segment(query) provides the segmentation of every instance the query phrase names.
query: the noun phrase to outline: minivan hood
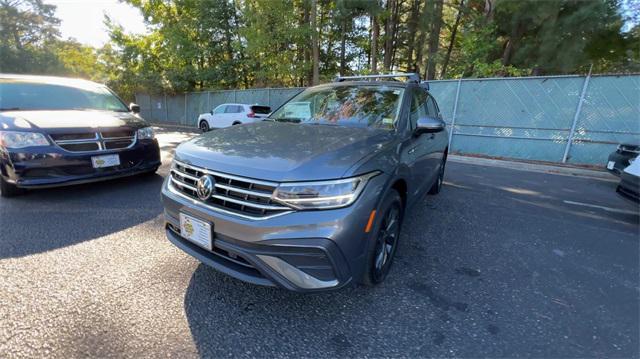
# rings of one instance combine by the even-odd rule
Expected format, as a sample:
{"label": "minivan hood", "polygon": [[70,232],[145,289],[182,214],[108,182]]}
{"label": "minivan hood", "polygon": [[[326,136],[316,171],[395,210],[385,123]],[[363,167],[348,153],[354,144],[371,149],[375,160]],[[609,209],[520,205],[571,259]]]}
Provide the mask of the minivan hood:
{"label": "minivan hood", "polygon": [[394,139],[390,131],[362,128],[355,128],[326,125],[311,125],[269,122],[235,126],[206,133],[182,144],[176,150],[176,159],[197,166],[221,172],[241,176],[274,181],[299,181],[342,178],[349,169],[364,157],[383,148]]}
{"label": "minivan hood", "polygon": [[38,130],[44,130],[49,133],[60,132],[67,132],[73,130],[92,130],[104,128],[119,128],[126,127],[137,128],[145,126],[146,122],[142,119],[128,112],[121,112],[90,110],[52,110],[50,111],[13,111],[0,113],[0,129],[23,130],[29,131]]}

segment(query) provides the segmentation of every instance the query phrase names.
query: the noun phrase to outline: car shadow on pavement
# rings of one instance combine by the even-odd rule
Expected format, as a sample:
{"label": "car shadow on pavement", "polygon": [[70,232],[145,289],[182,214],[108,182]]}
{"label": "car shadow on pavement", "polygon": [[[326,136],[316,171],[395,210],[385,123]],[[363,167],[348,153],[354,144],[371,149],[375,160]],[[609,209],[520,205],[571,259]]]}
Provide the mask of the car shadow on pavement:
{"label": "car shadow on pavement", "polygon": [[0,259],[30,255],[68,246],[114,233],[150,220],[163,213],[159,195],[163,177],[157,174],[147,174],[94,183],[30,191],[23,196],[12,198],[1,198],[0,203]]}
{"label": "car shadow on pavement", "polygon": [[617,198],[611,183],[578,178],[493,169],[456,164],[450,167],[449,181],[439,196],[429,197],[415,208],[405,220],[396,259],[386,282],[376,287],[348,287],[336,292],[312,294],[298,294],[275,288],[255,286],[238,281],[201,264],[192,274],[184,299],[184,310],[198,354],[204,357],[239,356],[256,357],[382,357],[393,356],[416,357],[490,357],[531,356],[542,357],[637,356],[637,299],[638,247],[637,234],[638,216],[632,213],[619,213],[568,204],[562,201],[586,201],[628,210],[633,209]]}

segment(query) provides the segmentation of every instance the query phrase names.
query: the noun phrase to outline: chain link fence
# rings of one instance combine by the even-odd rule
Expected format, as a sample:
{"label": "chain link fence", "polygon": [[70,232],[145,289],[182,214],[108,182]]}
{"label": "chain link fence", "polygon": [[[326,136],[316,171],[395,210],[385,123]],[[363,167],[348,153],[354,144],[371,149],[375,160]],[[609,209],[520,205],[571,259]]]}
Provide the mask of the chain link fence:
{"label": "chain link fence", "polygon": [[[591,75],[585,76],[566,76],[446,80],[430,82],[431,92],[438,102],[451,134],[450,151],[464,154],[475,154],[496,157],[580,164],[603,165],[619,143],[631,143],[640,144],[640,75]],[[268,105],[274,110],[304,88],[271,88],[260,89],[202,92],[173,96],[137,94],[136,99],[141,108],[142,116],[151,122],[195,126],[199,114],[208,112],[220,104],[231,102]]]}

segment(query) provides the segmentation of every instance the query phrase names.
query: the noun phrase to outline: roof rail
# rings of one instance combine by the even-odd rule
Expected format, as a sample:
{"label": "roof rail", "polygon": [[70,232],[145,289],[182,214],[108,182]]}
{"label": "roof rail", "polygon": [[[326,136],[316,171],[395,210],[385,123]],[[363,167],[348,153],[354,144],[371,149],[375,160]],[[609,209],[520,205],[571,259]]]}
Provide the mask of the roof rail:
{"label": "roof rail", "polygon": [[335,82],[341,82],[347,80],[355,80],[360,79],[371,80],[385,78],[392,78],[390,79],[401,77],[406,77],[408,80],[408,82],[419,83],[421,79],[417,73],[394,73],[392,74],[369,75],[347,76],[340,76],[336,77]]}

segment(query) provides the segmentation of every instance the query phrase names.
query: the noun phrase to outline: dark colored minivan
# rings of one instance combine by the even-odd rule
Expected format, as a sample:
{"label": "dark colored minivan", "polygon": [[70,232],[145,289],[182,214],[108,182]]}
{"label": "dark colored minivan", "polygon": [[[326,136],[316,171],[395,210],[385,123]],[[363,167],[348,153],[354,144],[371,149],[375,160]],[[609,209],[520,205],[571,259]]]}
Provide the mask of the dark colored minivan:
{"label": "dark colored minivan", "polygon": [[152,128],[139,115],[139,107],[134,104],[128,106],[106,86],[85,80],[51,77],[0,74],[0,191],[3,198],[21,194],[25,189],[50,187],[90,182],[138,174],[155,172],[161,163],[159,147]]}

